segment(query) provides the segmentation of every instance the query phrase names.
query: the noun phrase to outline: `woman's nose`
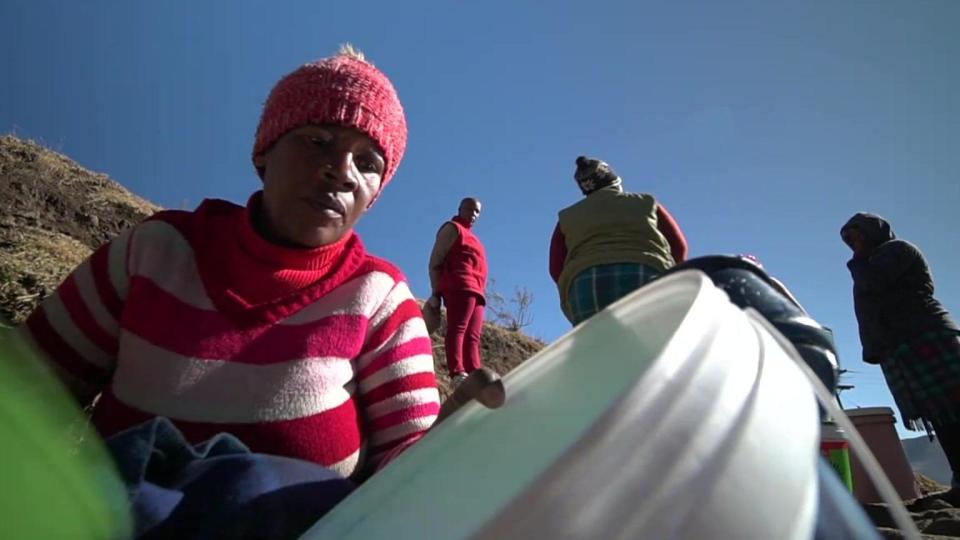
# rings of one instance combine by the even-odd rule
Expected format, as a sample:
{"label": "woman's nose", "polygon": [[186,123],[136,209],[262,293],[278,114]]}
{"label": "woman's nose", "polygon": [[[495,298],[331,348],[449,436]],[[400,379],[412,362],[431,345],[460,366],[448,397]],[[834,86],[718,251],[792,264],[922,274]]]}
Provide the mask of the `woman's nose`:
{"label": "woman's nose", "polygon": [[335,152],[324,165],[323,174],[324,179],[332,183],[337,191],[352,191],[356,189],[358,182],[355,176],[356,168],[352,152]]}

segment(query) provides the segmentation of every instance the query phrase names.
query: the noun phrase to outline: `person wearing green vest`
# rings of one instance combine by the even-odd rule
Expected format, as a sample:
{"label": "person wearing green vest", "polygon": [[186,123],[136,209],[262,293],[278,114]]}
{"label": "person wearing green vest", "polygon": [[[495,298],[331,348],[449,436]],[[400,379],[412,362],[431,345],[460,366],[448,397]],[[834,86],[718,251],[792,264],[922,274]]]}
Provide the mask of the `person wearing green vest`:
{"label": "person wearing green vest", "polygon": [[551,276],[557,284],[562,308],[569,321],[575,326],[687,258],[687,241],[673,217],[651,194],[625,192],[621,179],[608,164],[598,159],[581,156],[576,159],[576,171],[574,177],[584,196],[582,200],[562,210],[551,240],[549,269]]}

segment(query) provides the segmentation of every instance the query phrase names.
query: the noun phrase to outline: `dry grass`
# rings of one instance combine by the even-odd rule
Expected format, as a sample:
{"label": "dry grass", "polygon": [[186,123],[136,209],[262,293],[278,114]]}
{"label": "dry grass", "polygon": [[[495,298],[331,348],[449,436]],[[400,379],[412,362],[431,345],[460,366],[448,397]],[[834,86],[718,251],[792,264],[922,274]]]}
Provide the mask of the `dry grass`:
{"label": "dry grass", "polygon": [[66,235],[35,228],[25,228],[12,232],[14,239],[12,244],[4,243],[0,248],[0,316],[11,323],[17,323],[23,320],[38,302],[52,292],[68,273],[91,253],[90,248]]}
{"label": "dry grass", "polygon": [[65,192],[80,196],[78,204],[88,206],[91,215],[117,208],[130,209],[136,215],[149,215],[161,208],[131,193],[106,175],[87,170],[66,156],[48,149],[32,141],[24,140],[8,135],[0,136],[0,176],[4,181],[13,180],[18,176],[24,177],[35,185],[35,190],[39,192],[50,191]]}
{"label": "dry grass", "polygon": [[921,497],[934,493],[942,492],[950,488],[918,472],[914,472],[918,489]]}
{"label": "dry grass", "polygon": [[88,171],[68,158],[34,143],[9,136],[0,137],[0,215],[0,322],[15,323],[22,321],[38,302],[52,292],[68,273],[97,247],[156,211],[158,207],[134,195],[106,176]]}

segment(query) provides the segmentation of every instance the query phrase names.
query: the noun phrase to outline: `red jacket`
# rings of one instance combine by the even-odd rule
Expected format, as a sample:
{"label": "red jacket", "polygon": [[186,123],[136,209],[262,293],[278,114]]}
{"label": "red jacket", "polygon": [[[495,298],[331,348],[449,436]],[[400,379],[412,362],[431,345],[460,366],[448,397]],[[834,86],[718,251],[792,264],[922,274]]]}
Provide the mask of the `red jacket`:
{"label": "red jacket", "polygon": [[438,287],[441,294],[445,294],[460,291],[470,292],[484,298],[488,271],[485,250],[479,238],[456,216],[449,221],[458,229],[458,238],[448,252],[446,256]]}

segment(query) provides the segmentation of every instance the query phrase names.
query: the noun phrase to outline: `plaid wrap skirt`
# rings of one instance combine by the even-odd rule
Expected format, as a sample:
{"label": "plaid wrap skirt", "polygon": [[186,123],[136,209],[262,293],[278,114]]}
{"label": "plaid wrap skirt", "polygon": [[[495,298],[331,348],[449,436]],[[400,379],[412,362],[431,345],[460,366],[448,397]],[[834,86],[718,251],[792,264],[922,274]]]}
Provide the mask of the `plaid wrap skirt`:
{"label": "plaid wrap skirt", "polygon": [[881,367],[888,386],[894,398],[906,428],[913,430],[925,429],[930,432],[931,424],[950,424],[960,422],[960,333],[954,330],[937,330],[927,332],[914,339],[899,345],[890,356],[881,361]]}
{"label": "plaid wrap skirt", "polygon": [[647,283],[660,276],[661,272],[651,266],[633,263],[619,263],[593,266],[576,275],[570,286],[568,301],[571,309],[572,323],[576,325],[599,312],[609,305]]}

